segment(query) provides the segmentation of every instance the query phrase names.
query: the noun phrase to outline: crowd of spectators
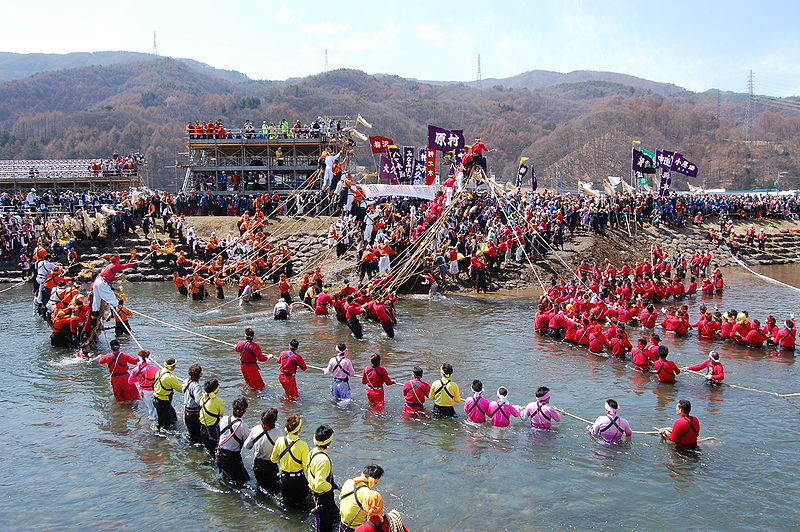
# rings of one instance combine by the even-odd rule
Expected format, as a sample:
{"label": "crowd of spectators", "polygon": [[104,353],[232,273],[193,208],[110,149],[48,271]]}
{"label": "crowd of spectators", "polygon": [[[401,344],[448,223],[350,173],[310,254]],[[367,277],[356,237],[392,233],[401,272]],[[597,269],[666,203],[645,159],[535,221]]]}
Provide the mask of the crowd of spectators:
{"label": "crowd of spectators", "polygon": [[343,130],[341,120],[319,117],[310,123],[301,123],[298,119],[292,124],[285,118],[277,122],[268,123],[265,119],[260,126],[254,126],[250,120],[246,120],[240,129],[227,129],[221,120],[206,122],[189,122],[185,127],[185,132],[190,139],[290,139],[294,138],[309,139],[327,139],[341,137]]}
{"label": "crowd of spectators", "polygon": [[137,152],[124,156],[114,153],[110,159],[99,159],[91,164],[87,168],[95,177],[107,177],[125,175],[136,175],[140,166],[144,164],[145,160],[144,156]]}

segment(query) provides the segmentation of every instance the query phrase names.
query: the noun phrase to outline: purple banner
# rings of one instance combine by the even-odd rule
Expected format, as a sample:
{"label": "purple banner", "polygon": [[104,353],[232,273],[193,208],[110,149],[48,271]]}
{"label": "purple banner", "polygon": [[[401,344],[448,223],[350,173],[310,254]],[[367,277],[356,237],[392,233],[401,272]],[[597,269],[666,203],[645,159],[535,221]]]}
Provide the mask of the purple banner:
{"label": "purple banner", "polygon": [[535,191],[538,187],[537,177],[536,175],[535,168],[533,164],[530,165],[531,177],[531,182],[532,190],[534,190]]}
{"label": "purple banner", "polygon": [[631,167],[634,172],[638,172],[642,174],[655,174],[655,169],[654,162],[651,157],[639,150],[633,148],[632,153],[632,165]]}
{"label": "purple banner", "polygon": [[671,166],[671,170],[685,175],[689,177],[697,177],[698,173],[698,169],[696,165],[684,158],[682,154],[676,152],[673,157]]}
{"label": "purple banner", "polygon": [[418,158],[414,162],[413,180],[413,184],[423,184],[425,181],[425,148],[418,148]]}
{"label": "purple banner", "polygon": [[669,194],[671,186],[671,173],[668,169],[662,172],[660,185],[659,190],[659,196],[666,196]]}
{"label": "purple banner", "polygon": [[380,155],[379,173],[378,177],[380,181],[384,180],[388,182],[393,182],[391,181],[396,180],[396,176],[392,162],[389,157],[385,155]]}
{"label": "purple banner", "polygon": [[414,171],[414,152],[415,150],[413,146],[403,146],[403,159],[405,179],[406,181],[410,181],[413,179]]}
{"label": "purple banner", "polygon": [[395,175],[398,182],[402,182],[406,181],[403,159],[403,155],[398,147],[393,145],[388,147],[388,155],[392,163]]}
{"label": "purple banner", "polygon": [[428,148],[445,152],[464,148],[465,144],[465,139],[463,134],[463,130],[449,130],[437,127],[432,125],[428,125]]}
{"label": "purple banner", "polygon": [[662,150],[657,150],[656,155],[656,161],[657,167],[664,169],[666,171],[671,171],[674,152],[670,151]]}

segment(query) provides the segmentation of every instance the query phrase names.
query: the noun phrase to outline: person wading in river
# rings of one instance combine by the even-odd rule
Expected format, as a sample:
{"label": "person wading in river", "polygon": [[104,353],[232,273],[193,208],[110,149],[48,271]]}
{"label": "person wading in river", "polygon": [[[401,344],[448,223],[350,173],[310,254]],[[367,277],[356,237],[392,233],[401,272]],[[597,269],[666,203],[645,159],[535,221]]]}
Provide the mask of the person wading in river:
{"label": "person wading in river", "polygon": [[177,363],[175,358],[167,358],[164,363],[164,367],[157,372],[154,383],[153,397],[158,419],[157,423],[158,429],[170,429],[174,427],[177,421],[177,415],[172,404],[172,398],[175,391],[183,392],[183,385],[180,381],[173,373]]}
{"label": "person wading in river", "polygon": [[199,381],[202,376],[202,369],[201,365],[197,363],[193,363],[188,369],[188,378],[184,384],[184,423],[189,434],[189,441],[193,444],[202,443],[200,416],[201,403],[203,392],[202,386]]}
{"label": "person wading in river", "polygon": [[279,412],[274,408],[268,408],[262,413],[260,425],[252,428],[250,433],[243,446],[254,451],[253,473],[259,487],[268,493],[275,494],[280,491],[278,483],[278,466],[271,461],[272,451],[275,443],[280,436],[276,424]]}
{"label": "person wading in river", "polygon": [[236,484],[242,484],[250,480],[250,476],[243,464],[241,453],[244,442],[249,435],[250,430],[241,418],[247,412],[248,402],[243,396],[233,401],[232,408],[232,415],[224,416],[220,421],[221,428],[218,443],[216,462],[218,469],[225,479]]}
{"label": "person wading in river", "polygon": [[594,435],[609,443],[614,443],[621,442],[623,438],[632,436],[632,431],[627,420],[617,415],[618,408],[618,403],[613,399],[608,399],[604,405],[605,415],[598,417],[593,425],[587,426],[587,430]]}
{"label": "person wading in river", "polygon": [[323,373],[332,375],[333,379],[331,385],[331,396],[338,406],[343,407],[348,405],[352,401],[351,389],[349,383],[349,377],[353,377],[355,373],[351,360],[346,357],[347,347],[345,343],[339,343],[336,349],[336,356],[332,357]]}
{"label": "person wading in river", "polygon": [[676,414],[680,417],[674,421],[672,428],[661,428],[657,430],[663,439],[668,440],[675,443],[676,449],[681,450],[691,449],[696,447],[700,429],[700,424],[698,418],[690,415],[691,409],[691,405],[690,401],[682,399],[676,405]]}
{"label": "person wading in river", "polygon": [[423,374],[423,369],[417,366],[413,368],[412,375],[412,379],[404,383],[402,390],[405,402],[403,412],[424,412],[424,404],[430,392],[430,385],[422,380]]}
{"label": "person wading in river", "polygon": [[303,357],[296,352],[299,345],[299,341],[293,338],[290,342],[290,350],[281,352],[276,359],[279,366],[279,374],[278,379],[285,391],[286,398],[290,400],[295,400],[299,398],[299,391],[297,387],[295,375],[298,369],[305,371],[308,369]]}
{"label": "person wading in river", "polygon": [[361,475],[345,481],[340,490],[340,510],[341,520],[339,532],[353,532],[353,530],[366,522],[368,516],[364,504],[368,494],[379,492],[373,490],[385,472],[381,466],[374,464],[365,467]]}
{"label": "person wading in river", "polygon": [[111,387],[116,401],[120,402],[125,401],[134,401],[140,398],[139,392],[135,384],[129,382],[128,364],[136,364],[140,361],[128,353],[120,352],[120,342],[115,339],[109,342],[112,352],[104,355],[98,358],[98,364],[107,365],[109,370]]}
{"label": "person wading in river", "polygon": [[284,505],[290,508],[301,510],[308,510],[309,487],[303,470],[308,466],[309,450],[308,446],[304,441],[300,440],[298,435],[302,426],[302,419],[296,415],[291,415],[286,420],[285,424],[286,436],[279,437],[276,441],[271,454],[271,462],[278,464],[279,472],[279,483]]}
{"label": "person wading in river", "polygon": [[222,401],[217,395],[220,387],[217,379],[208,380],[204,385],[204,393],[201,398],[200,403],[200,412],[199,416],[202,442],[211,456],[216,456],[216,451],[219,439],[220,428],[219,423],[224,414],[224,406]]}
{"label": "person wading in river", "polygon": [[253,341],[254,336],[254,332],[252,328],[245,328],[245,340],[239,341],[233,349],[240,354],[240,368],[246,384],[254,390],[259,390],[265,387],[257,362],[260,361],[268,361],[270,357],[263,354],[259,345]]}
{"label": "person wading in river", "polygon": [[440,370],[441,378],[435,381],[431,386],[429,396],[434,402],[433,417],[457,417],[453,405],[462,401],[458,385],[450,380],[453,372],[453,368],[448,362],[441,366]]}
{"label": "person wading in river", "polygon": [[311,511],[315,518],[316,532],[333,532],[335,526],[339,520],[339,513],[335,501],[333,491],[337,488],[332,471],[332,463],[327,451],[333,437],[334,431],[329,425],[323,424],[316,429],[314,439],[315,447],[310,451],[307,466],[308,481],[313,505]]}

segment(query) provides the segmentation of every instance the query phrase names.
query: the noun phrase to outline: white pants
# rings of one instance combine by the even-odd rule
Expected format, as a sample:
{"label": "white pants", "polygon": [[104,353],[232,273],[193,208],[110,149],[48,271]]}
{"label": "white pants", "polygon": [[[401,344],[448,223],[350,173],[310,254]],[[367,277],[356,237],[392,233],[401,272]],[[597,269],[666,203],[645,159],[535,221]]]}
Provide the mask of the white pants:
{"label": "white pants", "polygon": [[380,257],[378,262],[379,272],[380,275],[384,275],[390,267],[390,258],[387,254]]}
{"label": "white pants", "polygon": [[102,277],[98,276],[93,283],[92,298],[92,312],[98,312],[100,309],[101,301],[105,301],[113,307],[118,307],[119,302],[110,284]]}
{"label": "white pants", "polygon": [[154,402],[153,397],[153,391],[139,389],[142,396],[142,401],[145,406],[147,410],[148,418],[151,422],[157,420],[157,413]]}

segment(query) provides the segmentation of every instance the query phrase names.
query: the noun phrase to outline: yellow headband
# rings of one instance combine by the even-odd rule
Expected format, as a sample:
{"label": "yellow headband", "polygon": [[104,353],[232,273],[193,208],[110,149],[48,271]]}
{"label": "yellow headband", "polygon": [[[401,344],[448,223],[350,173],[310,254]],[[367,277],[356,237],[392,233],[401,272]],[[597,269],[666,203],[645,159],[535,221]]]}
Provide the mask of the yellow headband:
{"label": "yellow headband", "polygon": [[290,430],[287,429],[287,433],[290,434],[297,434],[300,430],[302,426],[303,422],[302,419],[301,419],[298,425],[294,429]]}
{"label": "yellow headband", "polygon": [[317,440],[315,436],[314,440],[316,446],[324,446],[330,444],[333,438],[332,434],[330,437],[325,440],[321,441]]}

